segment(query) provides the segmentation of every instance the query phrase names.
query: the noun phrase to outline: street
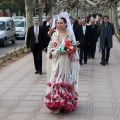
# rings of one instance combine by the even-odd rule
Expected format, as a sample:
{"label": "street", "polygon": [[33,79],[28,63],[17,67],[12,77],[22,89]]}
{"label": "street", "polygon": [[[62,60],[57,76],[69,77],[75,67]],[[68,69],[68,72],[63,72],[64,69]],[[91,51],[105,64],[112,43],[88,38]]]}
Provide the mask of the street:
{"label": "street", "polygon": [[4,54],[9,52],[15,49],[16,48],[21,47],[25,42],[25,40],[16,40],[16,44],[12,44],[11,42],[8,42],[6,47],[2,47],[0,44],[0,57],[4,55]]}

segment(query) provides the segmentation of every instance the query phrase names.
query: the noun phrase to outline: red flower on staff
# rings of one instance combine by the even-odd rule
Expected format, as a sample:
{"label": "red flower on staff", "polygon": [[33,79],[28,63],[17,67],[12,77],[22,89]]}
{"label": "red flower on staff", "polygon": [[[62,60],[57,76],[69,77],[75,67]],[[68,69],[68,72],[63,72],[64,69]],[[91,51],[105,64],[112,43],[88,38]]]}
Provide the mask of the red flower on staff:
{"label": "red flower on staff", "polygon": [[55,42],[52,44],[56,47],[58,45],[57,42]]}

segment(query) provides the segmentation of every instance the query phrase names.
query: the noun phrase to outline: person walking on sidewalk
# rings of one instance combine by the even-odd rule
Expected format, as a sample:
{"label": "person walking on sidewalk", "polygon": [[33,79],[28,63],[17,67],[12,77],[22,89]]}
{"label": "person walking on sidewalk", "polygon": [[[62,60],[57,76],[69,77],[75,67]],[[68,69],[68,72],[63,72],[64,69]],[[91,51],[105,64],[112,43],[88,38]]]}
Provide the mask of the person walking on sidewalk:
{"label": "person walking on sidewalk", "polygon": [[[44,101],[46,105],[47,108],[51,110],[55,113],[65,112],[69,112],[74,110],[77,108],[78,92],[77,94],[78,89],[79,71],[80,66],[79,65],[79,54],[78,54],[76,41],[72,27],[70,22],[69,15],[67,12],[62,12],[59,14],[59,18],[57,22],[58,28],[58,30],[52,34],[51,40],[48,46],[48,50],[46,58],[47,62],[47,84],[46,93]],[[68,45],[67,46],[74,43],[75,46],[71,46],[71,47],[75,47],[76,50],[71,52],[67,51],[69,49],[64,46]]]}
{"label": "person walking on sidewalk", "polygon": [[91,19],[90,21],[91,23],[90,27],[91,33],[90,48],[90,58],[91,56],[93,60],[95,58],[96,46],[96,45],[98,38],[97,31],[98,33],[98,27],[95,23],[95,19]]}
{"label": "person walking on sidewalk", "polygon": [[42,28],[39,24],[39,18],[34,18],[34,25],[32,26],[28,29],[27,38],[26,44],[28,49],[32,49],[31,50],[33,54],[34,59],[34,63],[36,71],[35,74],[42,74],[42,51],[45,45],[44,38],[44,33],[43,26]]}
{"label": "person walking on sidewalk", "polygon": [[[103,23],[103,19],[102,16],[103,18],[102,14],[98,14],[98,21],[95,23],[98,24],[98,27],[100,23],[101,25]],[[100,36],[98,39],[98,48],[99,52],[101,52],[100,43]]]}
{"label": "person walking on sidewalk", "polygon": [[77,40],[81,43],[78,45],[78,48],[80,48],[80,61],[79,59],[80,65],[83,65],[82,61],[84,58],[84,64],[87,64],[87,59],[89,44],[90,39],[91,41],[91,33],[90,28],[87,24],[86,26],[86,21],[87,20],[83,19],[82,18],[81,23],[83,25],[79,26],[78,25],[77,31],[77,35],[76,33],[77,37],[76,36]]}
{"label": "person walking on sidewalk", "polygon": [[103,21],[103,23],[99,26],[98,30],[98,34],[100,37],[100,47],[102,50],[102,56],[100,64],[103,65],[110,64],[108,63],[110,54],[110,50],[113,46],[112,39],[112,37],[114,34],[115,33],[114,26],[113,24],[109,22],[109,17],[108,16],[104,16]]}

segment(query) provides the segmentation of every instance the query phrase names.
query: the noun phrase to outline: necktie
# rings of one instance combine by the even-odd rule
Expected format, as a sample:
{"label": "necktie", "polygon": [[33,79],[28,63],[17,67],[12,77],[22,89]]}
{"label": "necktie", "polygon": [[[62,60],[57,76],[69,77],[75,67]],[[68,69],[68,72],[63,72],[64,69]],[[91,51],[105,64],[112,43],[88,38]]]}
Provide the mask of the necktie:
{"label": "necktie", "polygon": [[38,43],[38,26],[36,26],[35,35],[36,43]]}

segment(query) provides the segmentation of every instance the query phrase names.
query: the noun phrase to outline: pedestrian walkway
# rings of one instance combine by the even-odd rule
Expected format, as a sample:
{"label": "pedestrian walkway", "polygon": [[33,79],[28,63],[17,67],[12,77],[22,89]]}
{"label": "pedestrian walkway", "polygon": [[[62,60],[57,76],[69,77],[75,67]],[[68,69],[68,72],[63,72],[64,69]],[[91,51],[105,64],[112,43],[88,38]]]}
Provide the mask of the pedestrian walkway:
{"label": "pedestrian walkway", "polygon": [[79,87],[79,94],[78,107],[75,111],[68,113],[55,114],[47,109],[43,103],[44,93],[45,95],[46,81],[46,74],[45,69],[46,65],[45,60],[45,53],[43,53],[43,75],[38,75],[34,74],[34,70],[33,59],[32,54],[30,54],[1,70],[0,71],[0,120],[120,120],[120,44],[116,39],[114,36],[114,47],[111,51],[110,64],[106,66],[102,66],[100,65],[101,53],[96,52],[96,57],[95,59],[91,59],[89,60],[87,65],[85,65],[81,66],[80,74]]}

